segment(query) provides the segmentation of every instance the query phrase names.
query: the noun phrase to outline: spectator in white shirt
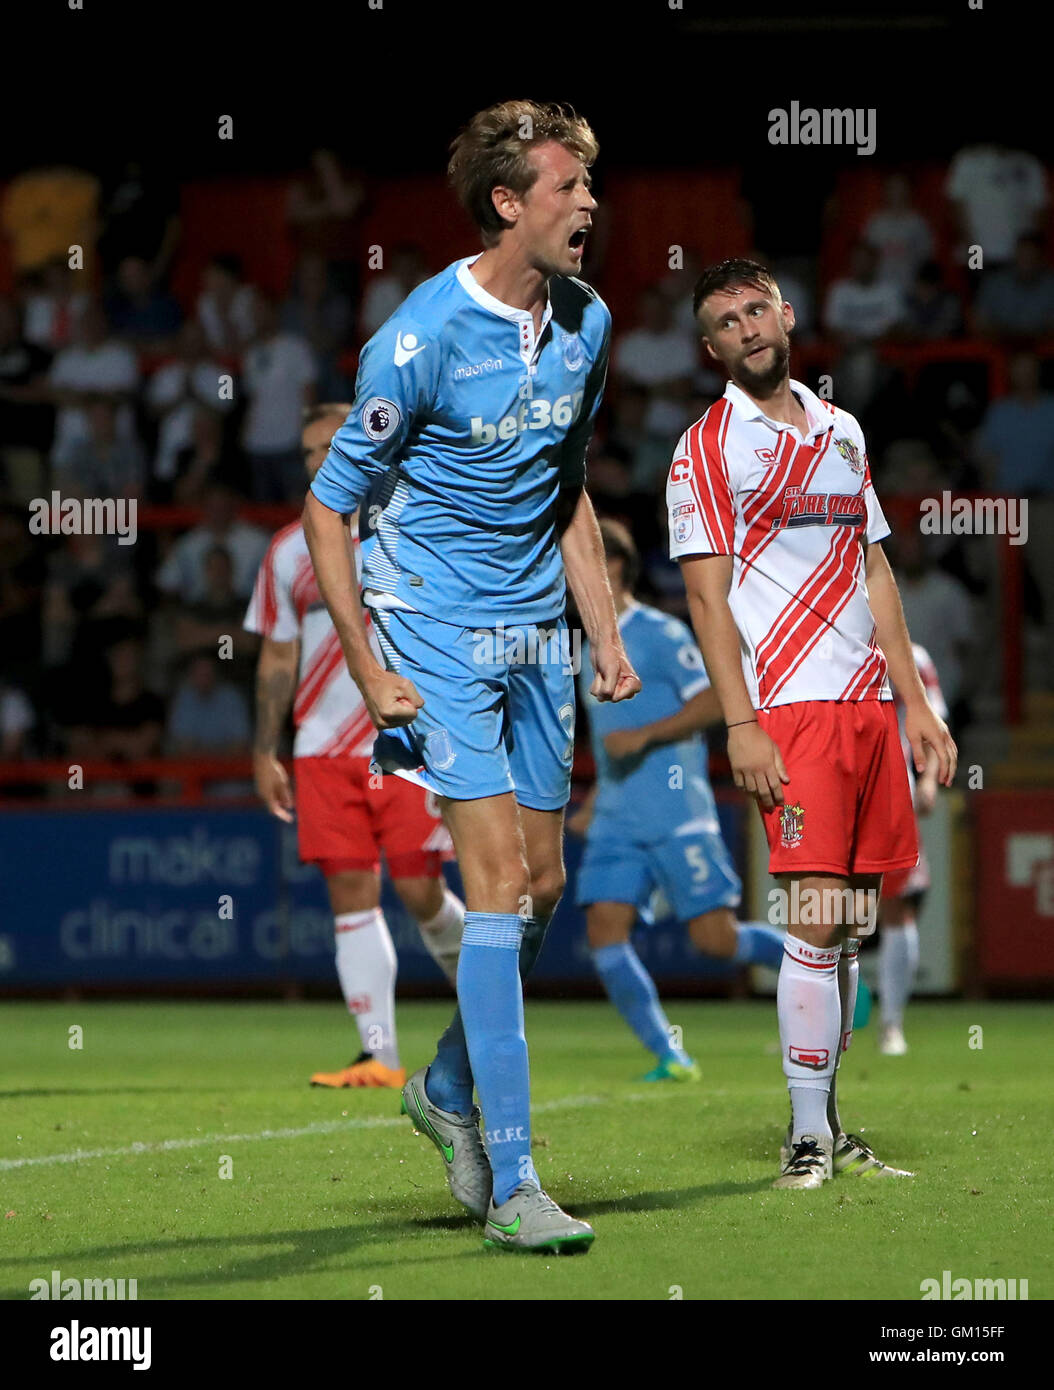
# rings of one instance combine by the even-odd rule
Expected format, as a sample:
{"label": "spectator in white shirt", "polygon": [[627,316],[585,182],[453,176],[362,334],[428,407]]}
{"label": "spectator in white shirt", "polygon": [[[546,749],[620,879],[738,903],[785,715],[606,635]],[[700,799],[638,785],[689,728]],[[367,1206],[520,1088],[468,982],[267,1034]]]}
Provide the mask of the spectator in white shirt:
{"label": "spectator in white shirt", "polygon": [[221,254],[213,257],[203,272],[201,291],[196,304],[196,314],[210,349],[220,353],[238,353],[253,334],[255,292],[251,286],[243,282],[242,261],[236,254]]}
{"label": "spectator in white shirt", "polygon": [[187,603],[202,601],[208,596],[209,588],[205,560],[208,553],[216,546],[224,548],[230,557],[234,591],[246,601],[251,594],[257,571],[270,542],[269,532],[236,518],[236,496],[225,484],[213,482],[206,492],[202,522],[187,532],[176,541],[159,570],[155,582],[165,594]]}
{"label": "spectator in white shirt", "polygon": [[303,254],[298,264],[292,288],[281,308],[280,323],[282,329],[307,341],[314,354],[321,389],[327,398],[339,398],[348,393],[348,383],[340,373],[339,360],[341,351],[349,345],[354,315],[351,301],[347,295],[333,287],[326,261],[316,252],[308,251]]}
{"label": "spectator in white shirt", "polygon": [[953,158],[944,189],[954,208],[962,244],[959,249],[962,264],[966,264],[966,247],[977,245],[982,249],[985,269],[1008,263],[1012,259],[1018,238],[1028,232],[1041,230],[1043,214],[1048,202],[1047,176],[1043,166],[1033,155],[992,142],[965,147]]}
{"label": "spectator in white shirt", "polygon": [[365,341],[389,318],[411,291],[429,276],[422,248],[417,243],[401,243],[392,248],[390,264],[386,269],[369,272],[361,309],[359,325],[361,337]]}
{"label": "spectator in white shirt", "polygon": [[309,343],[300,336],[280,331],[274,304],[263,295],[257,297],[255,338],[243,357],[243,388],[249,400],[242,426],[242,444],[248,458],[252,496],[259,501],[302,501],[306,489],[300,441],[303,411],[314,399],[318,370]]}
{"label": "spectator in white shirt", "polygon": [[614,354],[614,375],[617,382],[645,388],[650,394],[644,420],[644,431],[653,438],[674,443],[687,424],[687,402],[699,361],[696,343],[692,336],[674,326],[670,303],[657,287],[644,290],[639,301],[639,324],[616,339]]}
{"label": "spectator in white shirt", "polygon": [[145,392],[146,406],[158,421],[157,449],[153,465],[155,477],[169,485],[175,478],[179,453],[193,444],[195,416],[202,406],[219,413],[227,413],[234,404],[231,392],[221,393],[220,377],[228,370],[208,352],[204,333],[200,323],[188,320],[181,328],[177,343],[177,357],[161,365],[149,380]]}
{"label": "spectator in white shirt", "polygon": [[139,370],[135,352],[126,344],[107,336],[107,325],[100,306],[93,302],[82,315],[73,344],[58,353],[50,369],[48,381],[57,409],[52,459],[55,466],[68,467],[76,446],[91,439],[91,428],[86,407],[94,399],[107,398],[115,408],[115,435],[122,442],[135,440],[135,422],[131,399],[138,386]]}
{"label": "spectator in white shirt", "polygon": [[830,287],[824,310],[824,327],[839,342],[843,350],[837,365],[839,403],[857,416],[864,415],[880,393],[888,379],[889,369],[880,363],[874,345],[900,326],[905,317],[905,304],[900,290],[891,283],[877,279],[878,251],[861,240],[853,249],[850,276],[836,281]]}
{"label": "spectator in white shirt", "polygon": [[137,439],[118,438],[116,431],[116,412],[110,400],[103,396],[92,401],[85,409],[90,431],[89,438],[74,442],[62,463],[55,462],[53,466],[53,483],[66,496],[130,498],[139,498],[144,493],[145,465],[142,447]]}
{"label": "spectator in white shirt", "polygon": [[90,292],[78,289],[78,273],[71,271],[65,260],[50,263],[37,274],[24,300],[23,334],[27,341],[49,352],[55,352],[71,344],[84,313],[93,302]]}
{"label": "spectator in white shirt", "polygon": [[877,277],[879,253],[865,241],[859,241],[853,249],[850,275],[833,283],[829,290],[824,313],[824,326],[846,343],[872,342],[885,336],[899,325],[904,316],[904,299],[898,287]]}
{"label": "spectator in white shirt", "polygon": [[886,180],[883,205],[867,220],[862,237],[878,251],[878,280],[892,283],[905,293],[912,285],[918,270],[933,254],[934,237],[927,219],[912,205],[910,183],[903,174],[893,173]]}

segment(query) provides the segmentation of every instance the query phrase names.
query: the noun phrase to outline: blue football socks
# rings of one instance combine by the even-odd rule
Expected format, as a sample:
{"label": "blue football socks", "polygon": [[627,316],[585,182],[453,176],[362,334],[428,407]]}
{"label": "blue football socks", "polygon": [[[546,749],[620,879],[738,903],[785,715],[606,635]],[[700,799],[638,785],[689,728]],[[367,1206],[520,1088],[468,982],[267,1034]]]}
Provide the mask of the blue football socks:
{"label": "blue football socks", "polygon": [[[472,1109],[473,1080],[460,1009],[458,1008],[439,1041],[436,1056],[426,1075],[425,1089],[430,1101],[441,1109],[460,1114],[468,1114]],[[521,980],[526,980],[540,953],[550,919],[533,917],[524,918],[522,939],[519,955],[519,969]]]}
{"label": "blue football socks", "polygon": [[757,922],[738,922],[737,927],[737,948],[732,960],[738,964],[760,964],[778,971],[781,967],[784,951],[784,931],[765,923]]}
{"label": "blue football socks", "polygon": [[519,956],[524,920],[516,914],[467,912],[458,967],[458,997],[472,1073],[484,1118],[485,1140],[493,1174],[493,1202],[500,1206],[523,1181],[539,1182],[531,1160],[528,1055],[524,1031],[522,986],[519,971]]}
{"label": "blue football socks", "polygon": [[622,1017],[645,1047],[661,1062],[669,1059],[686,1065],[690,1060],[684,1052],[671,1045],[668,1021],[660,1003],[654,982],[629,941],[598,948],[593,951],[593,960],[612,1002]]}

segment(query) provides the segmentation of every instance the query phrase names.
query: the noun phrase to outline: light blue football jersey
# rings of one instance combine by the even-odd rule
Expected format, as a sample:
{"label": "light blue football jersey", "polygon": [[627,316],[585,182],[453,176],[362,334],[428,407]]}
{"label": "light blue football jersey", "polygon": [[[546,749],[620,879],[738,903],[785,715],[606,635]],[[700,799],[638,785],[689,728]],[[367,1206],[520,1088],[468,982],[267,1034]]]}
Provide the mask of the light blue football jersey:
{"label": "light blue football jersey", "polygon": [[552,277],[542,330],[536,337],[532,314],[503,304],[478,285],[470,271],[475,256],[455,263],[414,290],[362,349],[353,410],[333,440],[328,457],[310,487],[321,503],[344,515],[363,505],[361,521],[374,535],[364,549],[362,588],[373,607],[405,607],[450,624],[485,627],[551,621],[565,610],[565,581],[555,524],[558,492],[584,482],[586,449],[605,381],[611,320],[607,307],[590,287],[572,277]]}
{"label": "light blue football jersey", "polygon": [[701,655],[689,628],[680,620],[652,607],[634,602],[620,615],[619,626],[628,656],[642,682],[642,690],[632,699],[615,703],[598,701],[588,693],[594,674],[585,648],[578,683],[589,716],[591,741],[598,783],[592,832],[611,822],[611,833],[625,834],[640,842],[651,843],[681,831],[717,831],[719,824],[708,774],[708,752],[705,736],[699,733],[679,742],[655,747],[638,756],[615,761],[606,752],[602,739],[616,730],[637,728],[676,714],[687,700],[710,685]]}

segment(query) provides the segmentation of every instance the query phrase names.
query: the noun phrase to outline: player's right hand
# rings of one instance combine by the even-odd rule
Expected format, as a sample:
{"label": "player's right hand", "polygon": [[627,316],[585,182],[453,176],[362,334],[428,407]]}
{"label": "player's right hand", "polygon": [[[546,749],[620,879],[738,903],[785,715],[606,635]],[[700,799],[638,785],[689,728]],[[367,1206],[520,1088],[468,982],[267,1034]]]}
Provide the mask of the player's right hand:
{"label": "player's right hand", "polygon": [[254,757],[254,779],[257,792],[271,813],[284,822],[291,823],[293,818],[294,799],[288,775],[285,768],[277,758],[269,754],[256,753]]}
{"label": "player's right hand", "polygon": [[589,691],[597,700],[616,702],[634,697],[642,688],[641,682],[630,662],[620,639],[598,643],[591,653],[595,675]]}
{"label": "player's right hand", "polygon": [[380,731],[404,726],[413,722],[424,701],[410,680],[391,671],[381,670],[359,684],[371,721]]}
{"label": "player's right hand", "polygon": [[736,786],[748,794],[755,796],[763,809],[770,810],[784,802],[782,786],[790,780],[777,744],[755,722],[730,729],[728,733],[728,755]]}

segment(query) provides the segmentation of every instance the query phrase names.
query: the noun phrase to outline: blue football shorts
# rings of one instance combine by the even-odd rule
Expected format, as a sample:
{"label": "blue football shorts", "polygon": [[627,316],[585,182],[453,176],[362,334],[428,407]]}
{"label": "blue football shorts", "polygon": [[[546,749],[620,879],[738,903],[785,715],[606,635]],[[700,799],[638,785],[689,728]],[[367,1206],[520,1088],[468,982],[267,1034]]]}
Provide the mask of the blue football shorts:
{"label": "blue football shorts", "polygon": [[[620,821],[601,816],[592,822],[576,880],[575,901],[580,908],[599,902],[617,902],[635,905],[646,922],[671,913],[683,923],[719,907],[737,908],[741,898],[741,883],[720,832],[689,827],[682,835],[674,827],[666,838],[645,844],[628,837]],[[660,905],[664,899],[669,911],[663,912]]]}
{"label": "blue football shorts", "polygon": [[572,648],[564,619],[543,625],[529,624],[501,629],[472,629],[444,623],[410,610],[372,610],[370,615],[388,668],[410,679],[425,703],[411,724],[377,734],[373,758],[382,771],[397,771],[444,797],[467,801],[513,791],[519,804],[536,810],[559,810],[568,802],[574,746],[575,706]]}

